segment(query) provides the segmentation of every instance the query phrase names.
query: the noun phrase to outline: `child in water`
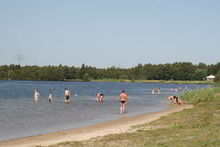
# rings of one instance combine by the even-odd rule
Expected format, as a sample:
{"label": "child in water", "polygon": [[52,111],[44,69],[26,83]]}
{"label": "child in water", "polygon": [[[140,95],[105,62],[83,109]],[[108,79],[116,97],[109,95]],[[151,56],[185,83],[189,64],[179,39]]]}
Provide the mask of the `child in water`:
{"label": "child in water", "polygon": [[70,103],[70,93],[71,95],[70,91],[66,88],[65,87],[64,94],[64,102],[66,103]]}
{"label": "child in water", "polygon": [[52,97],[52,93],[50,91],[49,94],[48,101],[51,102],[53,101]]}
{"label": "child in water", "polygon": [[104,94],[102,93],[97,93],[96,96],[96,101],[99,102],[103,102],[104,100]]}
{"label": "child in water", "polygon": [[39,95],[40,95],[36,89],[33,91],[33,101],[36,102],[38,101]]}

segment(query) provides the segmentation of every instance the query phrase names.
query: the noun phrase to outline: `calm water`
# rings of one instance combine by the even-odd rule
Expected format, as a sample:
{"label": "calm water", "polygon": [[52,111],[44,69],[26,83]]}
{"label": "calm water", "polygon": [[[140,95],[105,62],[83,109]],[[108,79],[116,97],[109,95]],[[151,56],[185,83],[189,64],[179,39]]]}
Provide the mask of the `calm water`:
{"label": "calm water", "polygon": [[[121,117],[153,112],[164,110],[170,107],[164,102],[164,98],[169,95],[176,95],[180,92],[171,92],[168,88],[178,88],[187,86],[188,90],[204,87],[206,87],[205,85],[183,84],[171,84],[149,83],[118,83],[106,82],[102,83],[92,82],[62,82],[28,81],[0,81],[0,140],[6,140],[19,137],[30,136],[45,133],[90,125],[108,120],[117,119]],[[129,101],[126,114],[120,115],[119,110],[120,105],[119,100],[119,92],[123,89],[129,94]],[[73,94],[72,99],[72,103],[68,104],[64,104],[63,99],[64,88],[68,88]],[[36,88],[40,94],[39,102],[35,103],[32,102],[32,90]],[[96,103],[95,96],[97,92],[102,92],[105,94],[104,103]],[[55,103],[48,103],[49,89],[55,98]],[[151,92],[152,88],[160,88],[161,95],[152,95]]]}

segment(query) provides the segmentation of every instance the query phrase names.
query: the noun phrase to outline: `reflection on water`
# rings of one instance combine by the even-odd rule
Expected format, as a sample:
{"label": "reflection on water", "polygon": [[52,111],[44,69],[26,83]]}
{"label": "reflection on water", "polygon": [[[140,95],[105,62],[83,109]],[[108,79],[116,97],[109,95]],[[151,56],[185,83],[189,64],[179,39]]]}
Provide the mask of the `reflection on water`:
{"label": "reflection on water", "polygon": [[[125,115],[129,116],[146,113],[164,110],[170,107],[164,103],[164,98],[170,95],[175,95],[179,92],[171,92],[170,88],[184,87],[187,86],[188,90],[204,87],[206,85],[180,84],[171,84],[149,83],[121,83],[105,82],[101,83],[93,82],[56,82],[22,81],[0,81],[0,140],[3,140],[45,133],[89,125],[109,120],[120,118],[119,109],[120,105],[119,100],[119,94],[121,89],[123,89],[129,94],[129,101]],[[63,100],[64,90],[67,87],[73,94],[71,98],[73,103],[68,104],[64,104]],[[32,93],[33,89],[37,89],[40,94],[39,100],[36,104],[32,102]],[[97,92],[101,92],[105,94],[104,103],[96,102],[95,96]],[[49,91],[51,91],[55,102],[51,103],[48,102]],[[152,95],[152,88],[160,88],[160,94]]]}

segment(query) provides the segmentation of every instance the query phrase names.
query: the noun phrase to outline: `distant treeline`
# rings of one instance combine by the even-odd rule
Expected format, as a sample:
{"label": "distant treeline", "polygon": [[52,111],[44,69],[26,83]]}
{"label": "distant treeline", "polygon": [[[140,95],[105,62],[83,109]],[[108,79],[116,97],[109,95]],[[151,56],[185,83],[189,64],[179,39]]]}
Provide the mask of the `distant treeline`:
{"label": "distant treeline", "polygon": [[150,64],[144,64],[146,65],[139,64],[132,68],[118,68],[114,67],[106,68],[99,68],[88,66],[84,64],[80,67],[73,67],[75,66],[70,67],[61,65],[57,66],[30,66],[10,65],[6,65],[0,66],[0,79],[3,80],[37,80],[56,81],[75,80],[79,79],[81,80],[88,81],[92,79],[118,79],[141,80],[203,80],[207,76],[211,74],[216,75],[220,75],[220,61],[216,64],[207,65],[203,63],[199,63],[198,65],[194,65],[189,62],[179,62],[171,64],[160,64],[156,65]]}

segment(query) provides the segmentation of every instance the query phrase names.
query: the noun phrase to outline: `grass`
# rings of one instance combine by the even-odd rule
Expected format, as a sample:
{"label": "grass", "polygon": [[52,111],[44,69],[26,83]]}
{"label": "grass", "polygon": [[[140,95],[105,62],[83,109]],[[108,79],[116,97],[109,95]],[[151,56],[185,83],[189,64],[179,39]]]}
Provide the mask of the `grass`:
{"label": "grass", "polygon": [[184,100],[190,104],[196,104],[202,102],[210,102],[214,100],[215,98],[215,89],[217,88],[204,88],[202,89],[201,89],[193,91],[184,92],[180,97],[184,99]]}
{"label": "grass", "polygon": [[170,115],[162,117],[160,119],[150,123],[132,127],[136,131],[132,133],[127,133],[108,135],[103,137],[91,139],[86,141],[76,142],[65,142],[49,147],[76,147],[81,146],[102,147],[106,146],[113,147],[125,147],[129,146],[134,147],[140,147],[144,146],[155,147],[168,147],[172,146],[179,147],[208,147],[206,146],[215,147],[220,146],[220,87],[212,87],[214,88],[203,89],[195,91],[187,92],[184,97],[187,102],[194,104],[194,108],[185,110],[180,112],[174,113]]}
{"label": "grass", "polygon": [[220,81],[216,82],[214,84],[215,87],[220,87]]}

